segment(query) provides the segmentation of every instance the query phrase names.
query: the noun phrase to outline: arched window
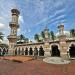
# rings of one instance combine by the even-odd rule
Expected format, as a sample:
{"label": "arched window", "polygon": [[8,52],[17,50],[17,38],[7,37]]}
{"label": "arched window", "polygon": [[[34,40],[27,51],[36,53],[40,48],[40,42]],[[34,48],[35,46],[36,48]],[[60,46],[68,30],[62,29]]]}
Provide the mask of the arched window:
{"label": "arched window", "polygon": [[28,48],[26,47],[25,51],[25,55],[28,55]]}
{"label": "arched window", "polygon": [[44,56],[44,51],[42,45],[39,49],[39,56]]}
{"label": "arched window", "polygon": [[31,47],[30,46],[29,55],[33,55],[33,51]]}

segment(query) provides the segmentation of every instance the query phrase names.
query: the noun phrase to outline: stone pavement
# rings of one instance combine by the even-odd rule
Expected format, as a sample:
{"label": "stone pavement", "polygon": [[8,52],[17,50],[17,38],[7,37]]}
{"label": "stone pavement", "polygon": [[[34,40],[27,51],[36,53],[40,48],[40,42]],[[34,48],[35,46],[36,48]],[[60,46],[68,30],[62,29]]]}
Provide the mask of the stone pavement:
{"label": "stone pavement", "polygon": [[69,64],[70,62],[70,60],[65,60],[60,57],[47,57],[43,59],[43,61],[48,63],[55,64]]}
{"label": "stone pavement", "polygon": [[38,60],[27,61],[23,63],[14,62],[7,60],[0,60],[0,75],[75,75],[75,60],[74,60],[69,64],[58,65],[50,64],[46,63],[41,60],[38,59]]}

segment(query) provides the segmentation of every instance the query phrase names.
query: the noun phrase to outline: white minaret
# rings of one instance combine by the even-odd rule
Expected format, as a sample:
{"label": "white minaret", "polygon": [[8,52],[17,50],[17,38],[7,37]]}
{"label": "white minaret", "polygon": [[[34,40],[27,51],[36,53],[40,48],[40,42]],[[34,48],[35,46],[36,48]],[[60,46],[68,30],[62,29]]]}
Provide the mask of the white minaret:
{"label": "white minaret", "polygon": [[58,26],[59,31],[59,35],[64,35],[64,25],[62,24]]}
{"label": "white minaret", "polygon": [[19,28],[18,21],[19,16],[20,12],[16,9],[12,9],[11,11],[12,15],[12,21],[9,23],[10,29],[11,27],[10,34],[8,37],[9,43],[9,54],[13,54],[13,53],[15,46],[15,45],[17,41],[17,29]]}

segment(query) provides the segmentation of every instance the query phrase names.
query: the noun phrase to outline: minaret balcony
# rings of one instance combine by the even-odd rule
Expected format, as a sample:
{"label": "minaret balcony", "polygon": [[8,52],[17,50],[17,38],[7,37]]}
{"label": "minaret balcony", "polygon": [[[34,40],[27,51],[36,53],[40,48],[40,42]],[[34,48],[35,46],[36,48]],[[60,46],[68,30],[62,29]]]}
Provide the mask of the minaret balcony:
{"label": "minaret balcony", "polygon": [[15,35],[10,35],[9,34],[8,39],[16,39],[19,38]]}
{"label": "minaret balcony", "polygon": [[9,24],[10,28],[14,27],[19,28],[19,26],[20,25],[16,24],[16,22],[10,22]]}

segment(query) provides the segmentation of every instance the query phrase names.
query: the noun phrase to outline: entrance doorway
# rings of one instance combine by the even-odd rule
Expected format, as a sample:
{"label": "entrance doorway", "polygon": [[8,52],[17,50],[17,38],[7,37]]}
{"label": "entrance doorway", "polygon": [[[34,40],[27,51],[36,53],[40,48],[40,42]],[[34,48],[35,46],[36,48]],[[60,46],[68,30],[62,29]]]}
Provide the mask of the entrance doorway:
{"label": "entrance doorway", "polygon": [[70,57],[75,57],[75,44],[71,44],[69,51]]}
{"label": "entrance doorway", "polygon": [[59,57],[60,56],[60,52],[57,45],[52,45],[51,49],[52,47],[52,51],[51,56],[58,56]]}

